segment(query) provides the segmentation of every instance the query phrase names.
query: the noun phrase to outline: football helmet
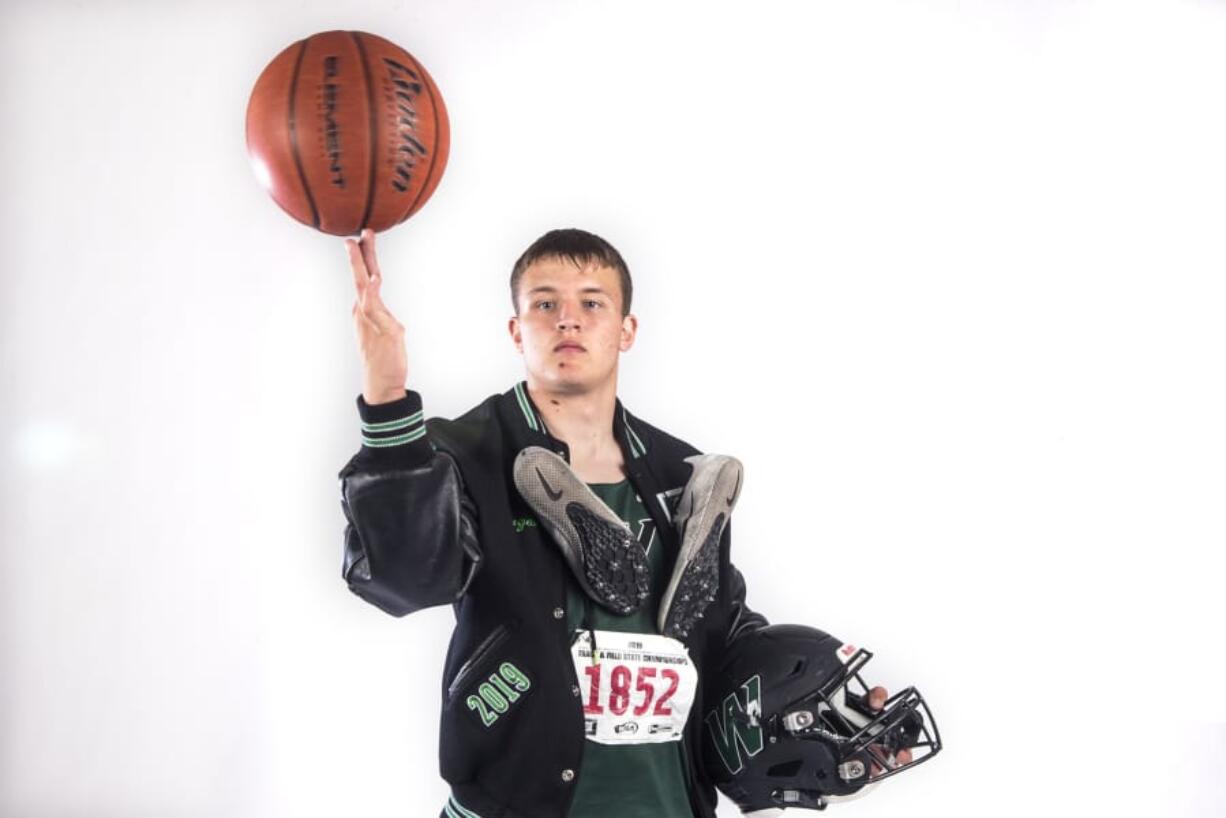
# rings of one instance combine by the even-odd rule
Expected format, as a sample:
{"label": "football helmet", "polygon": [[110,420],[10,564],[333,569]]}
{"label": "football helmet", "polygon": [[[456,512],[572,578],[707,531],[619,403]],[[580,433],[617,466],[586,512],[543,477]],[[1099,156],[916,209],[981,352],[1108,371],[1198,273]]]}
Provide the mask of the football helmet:
{"label": "football helmet", "polygon": [[[930,759],[941,747],[939,733],[924,698],[912,686],[893,694],[879,711],[868,705],[869,688],[859,674],[873,654],[810,627],[775,624],[742,636],[730,647],[715,678],[706,681],[704,699],[714,704],[705,715],[702,742],[706,771],[716,785],[745,812],[793,807],[824,809],[829,802],[864,793],[864,788]],[[910,749],[912,759],[900,764],[895,757],[902,749]]]}

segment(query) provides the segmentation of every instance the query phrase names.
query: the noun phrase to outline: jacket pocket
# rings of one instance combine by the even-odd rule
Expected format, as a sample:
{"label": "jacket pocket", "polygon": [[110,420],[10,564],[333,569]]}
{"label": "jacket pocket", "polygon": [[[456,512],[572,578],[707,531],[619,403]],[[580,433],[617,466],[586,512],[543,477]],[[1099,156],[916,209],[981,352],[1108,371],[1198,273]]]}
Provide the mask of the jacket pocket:
{"label": "jacket pocket", "polygon": [[521,701],[536,687],[535,672],[523,662],[525,658],[517,621],[511,620],[497,626],[471,650],[445,689],[444,722],[459,719],[478,728],[480,733],[490,737],[492,731],[505,735],[504,727],[516,718],[524,706]]}
{"label": "jacket pocket", "polygon": [[468,683],[483,666],[485,660],[489,658],[497,648],[505,642],[511,632],[507,624],[500,624],[472,651],[460,667],[447,689],[447,699],[450,703],[459,691]]}

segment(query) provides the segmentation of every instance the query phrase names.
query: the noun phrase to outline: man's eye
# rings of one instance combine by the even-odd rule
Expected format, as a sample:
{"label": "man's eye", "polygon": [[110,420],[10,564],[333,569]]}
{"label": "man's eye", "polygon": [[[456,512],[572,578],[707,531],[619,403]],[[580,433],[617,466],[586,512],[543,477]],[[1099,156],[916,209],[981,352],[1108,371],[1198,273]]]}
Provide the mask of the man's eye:
{"label": "man's eye", "polygon": [[549,301],[540,301],[535,305],[540,309],[547,309],[552,306],[553,302]]}
{"label": "man's eye", "polygon": [[585,303],[589,306],[594,307],[598,307],[602,304],[597,300],[587,300]]}

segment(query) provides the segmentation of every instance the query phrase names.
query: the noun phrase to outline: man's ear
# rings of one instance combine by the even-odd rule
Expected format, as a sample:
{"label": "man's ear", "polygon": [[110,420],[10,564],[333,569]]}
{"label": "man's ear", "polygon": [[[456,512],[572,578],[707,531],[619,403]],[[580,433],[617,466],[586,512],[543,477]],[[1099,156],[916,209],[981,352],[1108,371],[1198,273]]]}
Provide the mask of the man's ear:
{"label": "man's ear", "polygon": [[508,330],[517,352],[522,354],[523,350],[522,338],[520,331],[518,317],[513,315],[508,322]]}
{"label": "man's ear", "polygon": [[628,314],[623,317],[619,348],[620,352],[627,352],[633,345],[637,331],[637,318],[632,314]]}

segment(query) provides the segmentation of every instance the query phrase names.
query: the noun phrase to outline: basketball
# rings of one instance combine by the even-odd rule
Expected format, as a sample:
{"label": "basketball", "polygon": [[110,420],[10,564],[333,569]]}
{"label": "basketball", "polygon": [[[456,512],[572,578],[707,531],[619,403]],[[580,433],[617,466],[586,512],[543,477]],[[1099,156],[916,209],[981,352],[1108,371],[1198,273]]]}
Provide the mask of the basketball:
{"label": "basketball", "polygon": [[268,64],[255,83],[246,110],[246,144],[254,173],[276,203],[295,220],[331,235],[350,236],[365,228],[382,231],[407,219],[421,208],[435,190],[444,171],[449,152],[449,123],[443,99],[428,72],[411,54],[387,40],[366,32],[330,31],[312,35],[287,47]]}

